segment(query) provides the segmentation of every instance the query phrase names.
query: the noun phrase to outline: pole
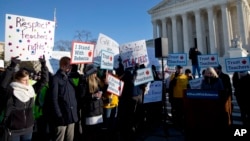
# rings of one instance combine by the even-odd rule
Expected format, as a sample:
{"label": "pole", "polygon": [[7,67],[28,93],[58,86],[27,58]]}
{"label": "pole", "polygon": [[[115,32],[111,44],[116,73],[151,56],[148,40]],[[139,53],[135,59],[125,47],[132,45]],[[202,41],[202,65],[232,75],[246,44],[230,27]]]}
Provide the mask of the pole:
{"label": "pole", "polygon": [[163,123],[164,121],[163,126],[164,130],[167,135],[167,122],[166,124],[167,120],[167,110],[166,95],[166,84],[165,79],[164,64],[164,59],[162,56],[161,60],[162,58],[161,63],[162,61],[162,96],[163,110]]}

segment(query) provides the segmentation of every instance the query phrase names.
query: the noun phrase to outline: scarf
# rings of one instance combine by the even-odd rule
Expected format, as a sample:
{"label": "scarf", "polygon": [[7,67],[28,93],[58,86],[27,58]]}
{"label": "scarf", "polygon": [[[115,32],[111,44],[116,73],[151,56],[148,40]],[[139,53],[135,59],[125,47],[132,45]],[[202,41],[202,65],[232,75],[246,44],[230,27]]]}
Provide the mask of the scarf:
{"label": "scarf", "polygon": [[23,102],[26,102],[30,100],[31,97],[32,99],[35,95],[34,89],[31,85],[27,85],[29,86],[16,82],[13,82],[9,85],[14,89],[13,93],[16,98]]}

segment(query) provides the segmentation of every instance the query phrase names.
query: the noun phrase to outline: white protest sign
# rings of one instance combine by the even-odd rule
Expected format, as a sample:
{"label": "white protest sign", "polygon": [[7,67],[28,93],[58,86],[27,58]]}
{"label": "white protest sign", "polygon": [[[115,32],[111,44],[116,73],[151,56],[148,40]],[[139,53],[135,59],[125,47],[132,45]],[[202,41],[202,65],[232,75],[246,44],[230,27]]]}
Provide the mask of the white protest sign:
{"label": "white protest sign", "polygon": [[93,62],[93,58],[94,44],[90,43],[80,42],[74,42],[72,43],[71,60],[71,64],[80,64],[91,63]]}
{"label": "white protest sign", "polygon": [[174,54],[170,54],[168,55],[167,64],[169,66],[174,66],[178,65],[185,66],[187,65],[187,54],[185,53],[181,54],[175,53]]}
{"label": "white protest sign", "polygon": [[218,55],[216,54],[210,54],[206,55],[198,55],[198,64],[201,68],[204,67],[214,67],[219,65],[218,59]]}
{"label": "white protest sign", "polygon": [[38,59],[44,55],[47,60],[51,57],[51,53],[53,49],[54,43],[54,38],[55,22],[36,18],[22,16],[9,14],[6,14],[5,23],[6,21],[5,28],[5,60],[8,61],[13,57],[19,56],[19,59],[23,61],[35,61],[40,60]]}
{"label": "white protest sign", "polygon": [[198,78],[190,80],[189,79],[189,84],[192,90],[193,89],[201,89],[201,85],[203,78]]}
{"label": "white protest sign", "polygon": [[124,82],[117,78],[109,74],[108,77],[108,86],[107,91],[111,93],[115,94],[119,96],[123,93],[122,92],[124,86]]}
{"label": "white protest sign", "polygon": [[4,60],[0,60],[0,68],[4,68]]}
{"label": "white protest sign", "polygon": [[148,57],[146,45],[146,41],[144,40],[139,40],[141,41],[137,41],[124,44],[120,46],[120,55],[122,59],[122,62],[124,66],[124,68],[127,68],[135,66],[135,64],[145,64],[143,65],[147,66],[149,62]]}
{"label": "white protest sign", "polygon": [[153,75],[152,73],[152,69],[150,68],[144,68],[142,69],[138,69],[137,71],[136,80],[135,78],[134,84],[135,86],[149,82],[154,81]]}
{"label": "white protest sign", "polygon": [[249,71],[250,69],[250,62],[249,57],[242,57],[238,58],[229,58],[225,59],[226,71],[229,72],[245,71]]}
{"label": "white protest sign", "polygon": [[114,69],[113,65],[114,67],[114,56],[112,52],[110,52],[103,50],[101,53],[101,63],[100,68],[102,69],[113,70]]}
{"label": "white protest sign", "polygon": [[153,81],[155,82],[151,83],[148,91],[144,96],[144,103],[146,103],[157,102],[162,101],[162,81]]}
{"label": "white protest sign", "polygon": [[104,50],[110,52],[112,52],[114,56],[114,67],[117,68],[119,63],[118,61],[119,53],[119,45],[116,41],[109,37],[101,33],[100,33],[95,47],[94,54],[94,63],[100,65],[101,61],[101,51]]}

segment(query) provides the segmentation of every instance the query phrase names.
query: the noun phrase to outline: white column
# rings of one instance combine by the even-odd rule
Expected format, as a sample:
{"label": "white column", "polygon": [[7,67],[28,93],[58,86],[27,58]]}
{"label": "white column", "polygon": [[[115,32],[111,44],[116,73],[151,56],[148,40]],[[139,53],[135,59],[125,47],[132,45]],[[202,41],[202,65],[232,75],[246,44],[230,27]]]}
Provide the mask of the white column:
{"label": "white column", "polygon": [[177,31],[176,20],[176,16],[172,16],[171,18],[172,22],[172,33],[173,47],[173,53],[178,53],[178,48],[177,35]]}
{"label": "white column", "polygon": [[239,32],[242,42],[242,47],[245,47],[246,46],[246,42],[247,38],[246,40],[245,26],[244,17],[243,12],[244,14],[243,8],[243,4],[245,4],[241,1],[243,0],[238,0],[237,3],[236,8],[237,6],[237,10],[238,22],[239,30],[240,34]]}
{"label": "white column", "polygon": [[200,10],[196,10],[195,12],[194,10],[195,16],[196,30],[197,45],[198,49],[199,50],[203,53],[204,53],[202,45],[202,39],[201,24],[201,19]]}
{"label": "white column", "polygon": [[161,20],[162,22],[162,37],[167,37],[167,28],[166,30],[167,25],[167,23],[166,25],[167,19],[165,18]]}
{"label": "white column", "polygon": [[210,49],[212,54],[216,53],[217,46],[216,41],[215,27],[214,14],[213,7],[211,6],[207,8],[208,16],[209,33],[209,35]]}
{"label": "white column", "polygon": [[190,47],[188,39],[188,26],[187,17],[187,13],[183,13],[185,14],[182,14],[183,28],[183,38],[184,48],[184,52],[188,52]]}
{"label": "white column", "polygon": [[225,51],[228,51],[231,45],[231,42],[229,30],[229,24],[228,13],[228,9],[226,4],[223,4],[221,5],[222,19],[223,35],[224,45]]}
{"label": "white column", "polygon": [[153,37],[154,39],[158,37],[157,34],[157,22],[156,21],[152,21],[153,27]]}

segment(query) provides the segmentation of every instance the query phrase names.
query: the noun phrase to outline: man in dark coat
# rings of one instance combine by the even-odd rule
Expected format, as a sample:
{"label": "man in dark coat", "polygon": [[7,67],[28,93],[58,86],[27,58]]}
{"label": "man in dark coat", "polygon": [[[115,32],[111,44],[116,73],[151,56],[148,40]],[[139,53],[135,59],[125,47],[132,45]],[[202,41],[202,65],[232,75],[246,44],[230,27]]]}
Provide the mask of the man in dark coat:
{"label": "man in dark coat", "polygon": [[74,84],[73,79],[68,76],[70,72],[72,67],[70,63],[70,58],[68,57],[62,57],[59,62],[60,67],[59,69],[53,77],[51,82],[49,84],[51,99],[52,104],[51,105],[51,110],[53,110],[53,118],[55,126],[55,140],[73,141],[74,139],[74,129],[75,124],[78,120],[77,106],[76,91],[76,87]]}

